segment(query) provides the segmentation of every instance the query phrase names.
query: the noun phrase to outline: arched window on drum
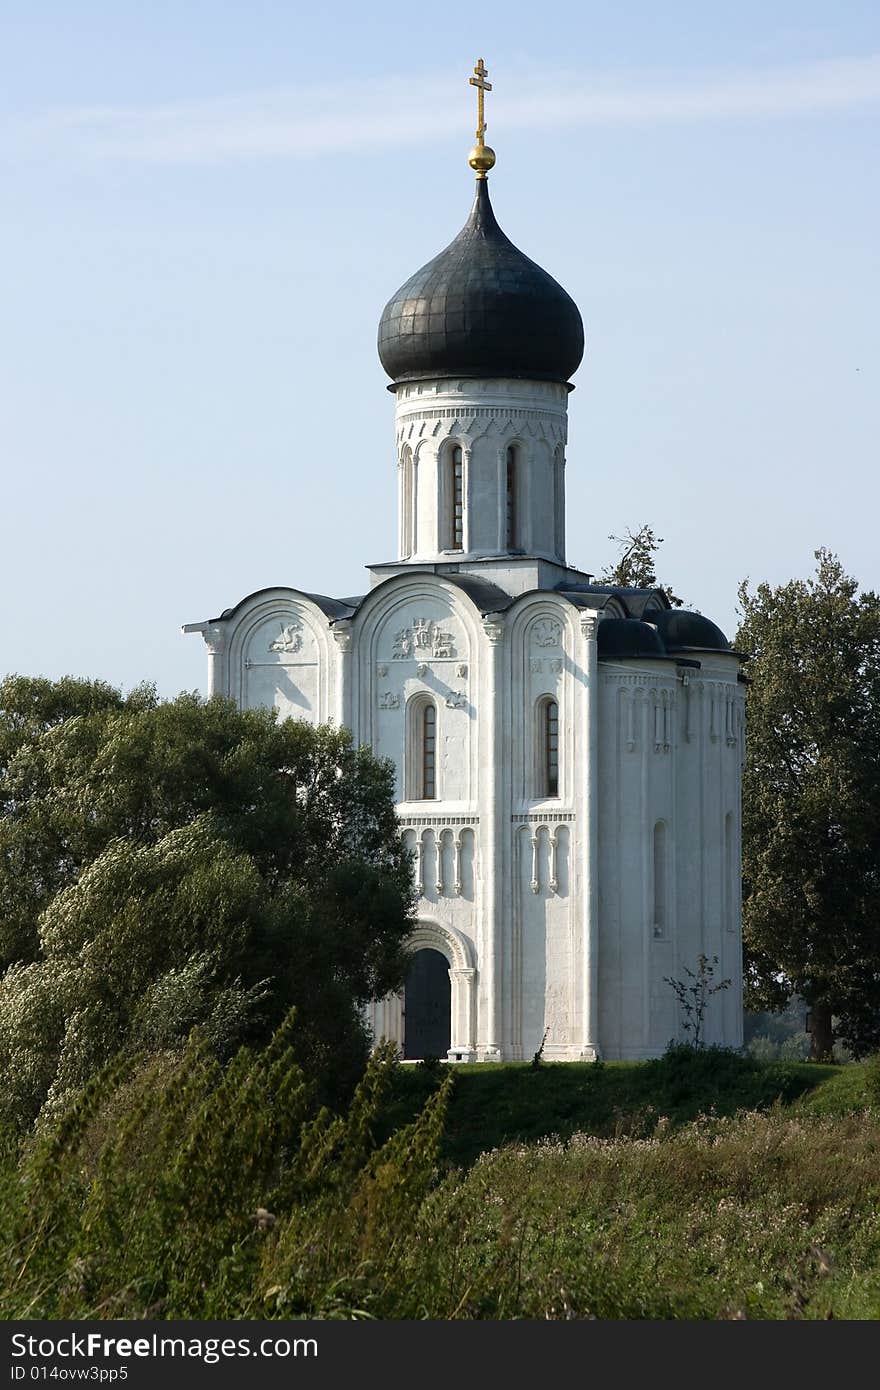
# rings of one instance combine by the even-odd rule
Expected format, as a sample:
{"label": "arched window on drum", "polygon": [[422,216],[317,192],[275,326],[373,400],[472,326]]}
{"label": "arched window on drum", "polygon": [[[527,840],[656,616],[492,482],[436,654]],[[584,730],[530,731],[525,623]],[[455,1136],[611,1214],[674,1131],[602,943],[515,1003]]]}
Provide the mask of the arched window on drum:
{"label": "arched window on drum", "polygon": [[441,487],[440,548],[444,550],[462,550],[464,546],[465,483],[463,450],[459,444],[445,447],[441,455]]}
{"label": "arched window on drum", "polygon": [[511,444],[507,449],[506,456],[505,528],[505,547],[509,552],[520,548],[519,526],[518,485],[519,463],[517,447]]}

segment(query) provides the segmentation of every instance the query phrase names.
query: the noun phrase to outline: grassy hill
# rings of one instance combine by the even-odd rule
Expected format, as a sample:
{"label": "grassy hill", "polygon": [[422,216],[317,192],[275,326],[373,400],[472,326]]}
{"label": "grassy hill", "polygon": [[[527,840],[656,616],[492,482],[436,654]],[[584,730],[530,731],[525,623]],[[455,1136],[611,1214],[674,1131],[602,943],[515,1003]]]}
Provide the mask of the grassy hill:
{"label": "grassy hill", "polygon": [[[441,1145],[447,1163],[466,1167],[434,1202],[430,1249],[438,1271],[456,1269],[456,1298],[438,1299],[442,1278],[429,1295],[415,1259],[410,1268],[410,1301],[420,1291],[431,1316],[567,1318],[880,1318],[880,1095],[876,1065],[820,1066],[804,1063],[765,1064],[720,1051],[691,1052],[683,1048],[649,1064],[472,1066],[457,1070]],[[393,1101],[399,1118],[416,1108],[437,1083],[427,1068],[401,1068]]]}
{"label": "grassy hill", "polygon": [[[564,1140],[579,1132],[602,1137],[644,1138],[652,1134],[661,1116],[673,1129],[702,1115],[729,1116],[743,1110],[765,1110],[774,1105],[797,1106],[806,1113],[842,1113],[867,1105],[864,1067],[821,1066],[809,1063],[763,1063],[722,1050],[709,1049],[699,1054],[682,1048],[652,1062],[588,1063],[543,1063],[536,1069],[526,1063],[457,1066],[443,1137],[442,1154],[451,1164],[470,1165],[479,1154],[512,1143],[532,1143],[550,1137]],[[439,1085],[447,1067],[401,1066],[387,1120],[388,1128],[411,1119]]]}
{"label": "grassy hill", "polygon": [[96,1084],[57,1128],[0,1161],[0,1319],[31,1317],[502,1319],[880,1318],[880,1062],[834,1067],[756,1061],[725,1052],[677,1050],[649,1063],[400,1067],[376,1057],[345,1115],[316,1114],[291,1054],[277,1046],[239,1058],[223,1072],[198,1052],[149,1066],[127,1081]]}

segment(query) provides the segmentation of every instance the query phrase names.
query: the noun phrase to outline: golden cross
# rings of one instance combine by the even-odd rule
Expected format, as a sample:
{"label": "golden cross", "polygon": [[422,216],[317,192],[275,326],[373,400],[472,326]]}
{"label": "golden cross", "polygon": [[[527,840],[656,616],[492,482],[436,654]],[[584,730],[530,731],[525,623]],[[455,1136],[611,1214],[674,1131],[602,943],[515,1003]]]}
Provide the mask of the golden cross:
{"label": "golden cross", "polygon": [[476,133],[476,137],[478,144],[482,145],[486,127],[484,116],[484,93],[492,90],[492,84],[487,81],[488,73],[482,58],[478,58],[474,71],[474,76],[470,77],[469,83],[477,88],[478,102],[478,123]]}

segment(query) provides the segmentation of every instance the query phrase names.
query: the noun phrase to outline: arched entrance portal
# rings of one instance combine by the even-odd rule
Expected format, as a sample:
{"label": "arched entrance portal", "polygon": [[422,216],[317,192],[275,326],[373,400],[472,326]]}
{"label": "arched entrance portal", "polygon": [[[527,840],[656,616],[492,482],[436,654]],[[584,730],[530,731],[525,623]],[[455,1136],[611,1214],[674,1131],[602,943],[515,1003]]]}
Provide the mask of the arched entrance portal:
{"label": "arched entrance portal", "polygon": [[412,956],[404,990],[404,1058],[409,1059],[422,1059],[428,1057],[446,1057],[451,1044],[451,986],[448,961],[438,949],[418,949]]}

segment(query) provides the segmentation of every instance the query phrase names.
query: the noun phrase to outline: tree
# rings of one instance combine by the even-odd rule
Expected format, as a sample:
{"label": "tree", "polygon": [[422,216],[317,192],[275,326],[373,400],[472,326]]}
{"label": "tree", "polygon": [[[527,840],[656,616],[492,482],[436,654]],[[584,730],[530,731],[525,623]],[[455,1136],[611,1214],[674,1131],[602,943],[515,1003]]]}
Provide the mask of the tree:
{"label": "tree", "polygon": [[833,1015],[839,1035],[856,1054],[876,1048],[880,1039],[880,599],[873,591],[859,594],[857,581],[846,574],[836,556],[819,549],[815,577],[772,587],[764,582],[752,593],[746,580],[738,590],[743,619],[734,645],[750,655],[746,762],[743,786],[744,930],[749,1008],[781,1008],[792,993],[798,993],[810,1007],[813,1057],[831,1055]]}
{"label": "tree", "polygon": [[[0,685],[0,974],[11,962],[32,960],[39,951],[37,919],[56,891],[67,882],[78,858],[89,853],[84,845],[77,852],[68,835],[66,855],[57,840],[59,816],[55,813],[53,835],[40,829],[49,809],[44,798],[52,796],[51,785],[59,780],[57,762],[70,754],[71,734],[75,727],[81,749],[95,746],[109,714],[154,709],[158,702],[154,688],[144,684],[126,697],[107,683],[65,677],[57,681],[10,675]],[[53,760],[52,730],[67,730],[59,733]]]}
{"label": "tree", "polygon": [[664,539],[656,536],[653,528],[646,524],[634,531],[628,529],[623,537],[609,535],[608,539],[617,543],[620,552],[616,564],[605,569],[596,582],[624,587],[643,588],[663,588],[672,606],[681,607],[683,602],[670,588],[658,582],[655,570],[655,556]]}
{"label": "tree", "polygon": [[31,682],[18,677],[0,686],[0,1112],[16,1123],[32,1119],[46,1102],[56,1107],[118,1051],[173,1049],[197,1024],[218,1056],[244,1042],[259,1043],[295,1005],[301,1057],[317,1075],[347,1084],[362,1061],[366,1043],[361,1006],[401,985],[413,909],[411,865],[396,823],[392,767],[365,749],[354,749],[348,732],[277,721],[273,711],[240,711],[229,701],[185,695],[161,704],[149,688],[125,698],[111,688],[88,682]]}

